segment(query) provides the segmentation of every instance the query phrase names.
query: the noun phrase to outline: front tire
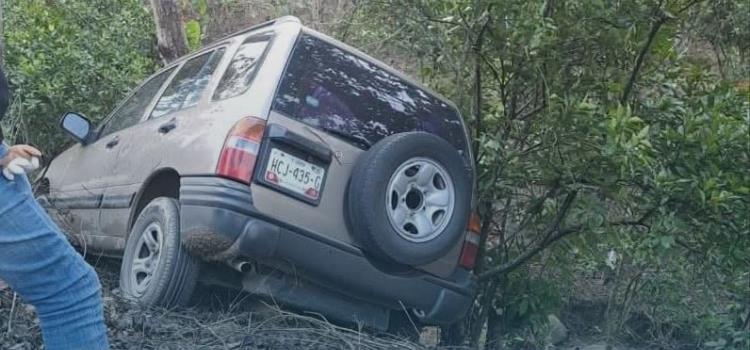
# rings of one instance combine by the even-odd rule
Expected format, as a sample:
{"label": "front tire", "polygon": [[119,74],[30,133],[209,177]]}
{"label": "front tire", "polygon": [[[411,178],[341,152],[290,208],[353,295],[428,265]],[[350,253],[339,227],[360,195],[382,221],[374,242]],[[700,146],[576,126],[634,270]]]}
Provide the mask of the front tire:
{"label": "front tire", "polygon": [[155,306],[169,308],[186,305],[195,289],[199,272],[199,263],[184,248],[180,242],[180,223],[178,202],[171,198],[161,197],[153,200],[141,212],[132,229],[127,241],[120,271],[120,287],[125,297],[142,306]]}

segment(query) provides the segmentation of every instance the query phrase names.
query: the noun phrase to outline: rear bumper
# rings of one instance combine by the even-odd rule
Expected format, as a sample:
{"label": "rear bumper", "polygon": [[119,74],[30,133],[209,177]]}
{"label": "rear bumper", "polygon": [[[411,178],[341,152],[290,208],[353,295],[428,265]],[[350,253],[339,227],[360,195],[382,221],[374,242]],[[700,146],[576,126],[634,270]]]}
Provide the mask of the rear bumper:
{"label": "rear bumper", "polygon": [[357,247],[342,243],[303,229],[291,226],[255,211],[249,187],[230,180],[214,177],[183,177],[181,181],[180,199],[181,209],[181,228],[185,245],[192,253],[209,260],[226,260],[234,258],[245,258],[261,262],[272,262],[290,265],[294,272],[306,280],[338,294],[395,310],[405,307],[423,310],[425,314],[423,321],[429,324],[450,324],[462,318],[473,301],[476,287],[473,277],[468,271],[458,268],[448,280],[417,271],[405,275],[388,274],[374,266]]}

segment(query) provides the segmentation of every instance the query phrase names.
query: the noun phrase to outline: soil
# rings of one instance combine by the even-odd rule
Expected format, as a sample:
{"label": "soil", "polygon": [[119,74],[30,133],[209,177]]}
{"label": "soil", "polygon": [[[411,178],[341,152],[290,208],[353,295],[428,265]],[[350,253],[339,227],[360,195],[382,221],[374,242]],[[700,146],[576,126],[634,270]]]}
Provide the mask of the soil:
{"label": "soil", "polygon": [[[317,316],[298,315],[239,291],[213,287],[200,287],[193,299],[190,307],[173,310],[139,308],[129,304],[118,295],[117,285],[119,261],[102,259],[91,263],[96,267],[102,282],[105,314],[112,349],[152,349],[157,350],[178,349],[182,350],[203,349],[262,349],[267,350],[280,349],[426,349],[435,347],[411,342],[386,335],[334,325]],[[17,350],[42,349],[40,326],[33,307],[24,303],[9,288],[0,292],[0,349]],[[435,345],[435,338],[430,336],[431,330],[427,330],[423,336],[423,343]]]}
{"label": "soil", "polygon": [[[120,297],[118,289],[119,260],[101,259],[89,262],[95,267],[101,279],[106,322],[112,349],[182,350],[215,349],[249,350],[254,349],[272,350],[301,349],[361,349],[448,350],[437,346],[438,330],[434,327],[425,327],[418,343],[370,330],[354,329],[329,323],[319,315],[296,314],[279,306],[268,300],[262,300],[240,291],[211,286],[200,286],[191,300],[190,307],[171,310],[161,309],[144,309],[130,304]],[[43,349],[39,324],[33,307],[25,303],[9,289],[4,289],[0,281],[0,350],[24,350]],[[603,323],[603,305],[589,300],[571,302],[571,308],[560,315],[563,322],[570,330],[569,339],[555,348],[548,345],[547,349],[594,350],[607,349],[602,343],[602,331],[595,326]],[[612,347],[617,350],[627,347]],[[458,350],[467,348],[451,347]]]}

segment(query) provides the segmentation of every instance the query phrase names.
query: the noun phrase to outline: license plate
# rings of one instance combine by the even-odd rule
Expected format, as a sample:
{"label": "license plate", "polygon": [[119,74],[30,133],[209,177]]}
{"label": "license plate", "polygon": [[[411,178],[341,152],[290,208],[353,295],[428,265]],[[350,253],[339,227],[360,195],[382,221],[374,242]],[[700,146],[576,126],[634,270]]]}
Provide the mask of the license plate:
{"label": "license plate", "polygon": [[270,156],[268,160],[264,177],[266,181],[287,190],[313,200],[318,200],[323,180],[325,176],[325,169],[276,148],[271,148]]}

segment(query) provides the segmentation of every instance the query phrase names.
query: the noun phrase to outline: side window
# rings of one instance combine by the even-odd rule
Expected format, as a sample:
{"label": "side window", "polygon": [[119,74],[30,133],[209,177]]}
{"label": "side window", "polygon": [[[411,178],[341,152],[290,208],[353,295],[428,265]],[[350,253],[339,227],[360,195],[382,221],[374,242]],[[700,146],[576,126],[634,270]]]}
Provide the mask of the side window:
{"label": "side window", "polygon": [[213,100],[218,100],[225,99],[237,96],[247,91],[254,77],[259,65],[259,62],[268,46],[270,37],[251,37],[241,44],[223,76],[213,96]]}
{"label": "side window", "polygon": [[359,139],[367,140],[369,144],[374,144],[385,137],[398,133],[418,130],[435,134],[450,142],[459,150],[469,149],[459,114],[455,109],[434,95],[367,60],[343,49],[309,35],[304,34],[298,41],[283,77],[272,108],[277,111],[314,127]]}
{"label": "side window", "polygon": [[226,49],[222,48],[191,59],[185,63],[167,87],[151,113],[151,118],[155,118],[197,105],[203,92],[207,86]]}
{"label": "side window", "polygon": [[141,86],[139,90],[134,93],[131,97],[120,106],[111,117],[106,125],[102,128],[101,137],[120,130],[134,125],[139,122],[151,102],[161,87],[171,74],[175,68],[171,68],[154,77]]}

